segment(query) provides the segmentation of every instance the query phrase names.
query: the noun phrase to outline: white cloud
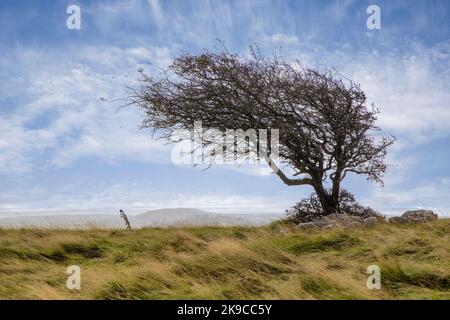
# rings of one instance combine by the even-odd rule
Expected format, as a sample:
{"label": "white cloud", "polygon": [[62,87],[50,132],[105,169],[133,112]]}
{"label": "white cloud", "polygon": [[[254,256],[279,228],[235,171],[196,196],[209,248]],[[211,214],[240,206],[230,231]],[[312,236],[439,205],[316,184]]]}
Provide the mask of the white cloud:
{"label": "white cloud", "polygon": [[[375,102],[382,112],[379,117],[380,125],[385,128],[405,136],[414,137],[418,139],[425,137],[432,137],[437,134],[450,134],[450,128],[450,92],[449,88],[450,76],[447,70],[442,70],[442,63],[436,64],[433,60],[431,54],[435,49],[416,48],[415,50],[402,56],[393,56],[369,55],[347,67],[346,74],[362,85],[370,100]],[[445,62],[450,66],[450,60]]]}
{"label": "white cloud", "polygon": [[262,38],[265,43],[269,43],[273,45],[292,45],[298,42],[298,38],[295,36],[281,33],[277,33],[270,36],[266,36]]}
{"label": "white cloud", "polygon": [[[83,157],[96,157],[112,162],[122,159],[132,159],[136,161],[157,162],[168,161],[169,157],[164,157],[168,149],[159,142],[152,140],[147,132],[137,130],[141,120],[139,112],[131,107],[118,110],[118,105],[100,101],[101,97],[115,98],[127,96],[123,85],[133,83],[137,75],[136,70],[142,59],[148,59],[152,64],[151,69],[161,67],[169,61],[167,48],[136,48],[122,49],[114,47],[102,47],[96,48],[88,46],[80,48],[76,55],[62,61],[54,58],[62,53],[54,52],[47,57],[28,50],[22,54],[18,52],[16,56],[20,67],[15,69],[14,65],[10,65],[9,73],[16,73],[21,80],[20,87],[25,89],[22,104],[11,106],[0,119],[0,172],[9,173],[19,173],[28,171],[37,166],[46,165],[66,166]],[[44,159],[38,154],[45,149]]]}

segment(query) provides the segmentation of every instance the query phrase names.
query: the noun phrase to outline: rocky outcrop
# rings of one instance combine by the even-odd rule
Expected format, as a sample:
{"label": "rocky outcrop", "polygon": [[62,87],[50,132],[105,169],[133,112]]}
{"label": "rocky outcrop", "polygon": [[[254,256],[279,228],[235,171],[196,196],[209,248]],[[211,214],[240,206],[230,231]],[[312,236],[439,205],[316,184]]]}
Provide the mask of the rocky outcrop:
{"label": "rocky outcrop", "polygon": [[[337,227],[343,228],[356,227],[365,227],[370,228],[375,226],[380,221],[386,221],[381,217],[372,216],[367,218],[345,214],[331,214],[311,222],[307,222],[298,224],[298,228],[305,229],[315,228],[322,229],[327,229]],[[423,223],[433,221],[438,219],[438,215],[429,210],[414,210],[412,211],[407,211],[399,217],[392,217],[387,221],[390,223]]]}
{"label": "rocky outcrop", "polygon": [[416,210],[414,211],[407,211],[402,215],[402,219],[403,219],[408,222],[423,222],[434,221],[438,219],[438,215],[433,212],[434,211],[428,210]]}
{"label": "rocky outcrop", "polygon": [[423,223],[433,221],[438,219],[438,215],[433,212],[434,211],[428,210],[414,210],[410,211],[407,211],[404,213],[399,217],[393,217],[389,219],[389,223]]}
{"label": "rocky outcrop", "polygon": [[404,222],[402,218],[400,217],[390,217],[388,220],[388,222],[393,224],[398,223],[402,223]]}
{"label": "rocky outcrop", "polygon": [[354,227],[371,227],[375,226],[378,221],[378,217],[370,217],[365,219],[361,217],[345,214],[330,214],[332,215],[325,216],[320,219],[310,222],[301,223],[297,226],[302,229],[316,228],[321,229],[325,229],[337,227],[345,228]]}

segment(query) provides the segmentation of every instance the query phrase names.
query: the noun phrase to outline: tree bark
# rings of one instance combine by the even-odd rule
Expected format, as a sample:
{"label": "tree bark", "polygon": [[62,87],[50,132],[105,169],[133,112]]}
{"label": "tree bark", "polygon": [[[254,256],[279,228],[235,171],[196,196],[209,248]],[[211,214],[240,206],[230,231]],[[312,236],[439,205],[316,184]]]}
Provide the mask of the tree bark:
{"label": "tree bark", "polygon": [[334,201],[333,196],[328,193],[324,187],[322,182],[320,181],[316,181],[313,185],[315,191],[318,197],[322,207],[323,212],[327,215],[329,214],[336,213],[338,210],[338,201]]}
{"label": "tree bark", "polygon": [[340,186],[342,174],[342,169],[338,168],[335,173],[332,180],[331,200],[335,209],[335,210],[339,210],[339,206]]}

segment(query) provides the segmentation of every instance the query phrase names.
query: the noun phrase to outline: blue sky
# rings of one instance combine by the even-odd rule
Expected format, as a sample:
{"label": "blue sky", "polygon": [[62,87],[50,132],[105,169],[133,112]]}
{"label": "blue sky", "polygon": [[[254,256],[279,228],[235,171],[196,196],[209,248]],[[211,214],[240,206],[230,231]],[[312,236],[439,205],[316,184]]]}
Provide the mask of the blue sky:
{"label": "blue sky", "polygon": [[[139,112],[133,108],[118,109],[116,105],[101,101],[100,97],[119,98],[127,95],[123,86],[135,84],[138,67],[155,74],[170,63],[171,59],[184,52],[197,53],[205,49],[214,50],[221,38],[230,50],[247,55],[249,43],[257,43],[264,54],[280,53],[290,59],[298,58],[306,65],[319,68],[335,67],[341,73],[358,82],[381,111],[379,123],[384,132],[399,138],[388,157],[389,168],[383,189],[358,177],[350,177],[345,185],[363,203],[386,213],[400,212],[408,208],[430,208],[445,216],[450,213],[450,55],[450,3],[446,1],[298,1],[218,1],[209,0],[173,1],[143,0],[91,1],[4,1],[0,3],[0,192],[0,214],[48,212],[116,212],[120,207],[131,213],[165,207],[196,207],[213,211],[242,213],[281,212],[312,191],[307,187],[287,187],[273,175],[260,175],[258,168],[217,166],[205,171],[187,166],[175,166],[170,159],[170,147],[150,138],[148,132],[138,129],[141,119]],[[66,8],[73,3],[81,8],[81,30],[66,29]],[[373,3],[381,8],[381,30],[370,30],[366,27],[367,7]]]}

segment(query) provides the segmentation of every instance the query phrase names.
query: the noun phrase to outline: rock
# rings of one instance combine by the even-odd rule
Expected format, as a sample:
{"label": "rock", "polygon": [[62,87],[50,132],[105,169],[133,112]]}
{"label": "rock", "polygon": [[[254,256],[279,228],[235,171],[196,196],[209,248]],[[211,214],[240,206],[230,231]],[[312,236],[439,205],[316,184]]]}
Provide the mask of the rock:
{"label": "rock", "polygon": [[412,211],[406,211],[406,212],[402,214],[401,218],[406,222],[422,222],[434,221],[438,219],[438,215],[433,212],[434,211],[428,210],[414,210]]}
{"label": "rock", "polygon": [[365,219],[363,223],[365,227],[371,228],[375,226],[378,221],[379,220],[375,217],[367,217],[369,218]]}
{"label": "rock", "polygon": [[400,217],[392,217],[388,219],[388,222],[394,224],[404,223],[404,220]]}
{"label": "rock", "polygon": [[300,223],[298,226],[299,228],[304,229],[315,228],[324,229],[332,227],[333,225],[327,222],[322,219],[321,219],[319,220],[318,220],[310,222]]}
{"label": "rock", "polygon": [[314,222],[317,228],[329,228],[333,226],[333,224],[328,222],[329,221],[323,220],[322,219]]}
{"label": "rock", "polygon": [[370,217],[366,219],[356,216],[345,214],[330,214],[332,215],[325,216],[320,219],[310,222],[301,223],[297,226],[302,229],[316,228],[321,229],[327,229],[337,227],[345,228],[366,226],[367,227],[371,227],[377,223],[377,217]]}
{"label": "rock", "polygon": [[412,211],[407,211],[403,213],[401,217],[392,217],[388,219],[389,223],[424,223],[436,220],[438,219],[438,215],[433,212],[434,211],[428,210],[410,210]]}
{"label": "rock", "polygon": [[301,223],[297,225],[298,228],[303,229],[315,228],[317,227],[315,223],[316,222],[304,222],[306,223]]}
{"label": "rock", "polygon": [[363,224],[363,219],[359,217],[346,214],[333,214],[323,217],[323,218],[327,223],[332,225],[336,227],[350,227],[359,226]]}

